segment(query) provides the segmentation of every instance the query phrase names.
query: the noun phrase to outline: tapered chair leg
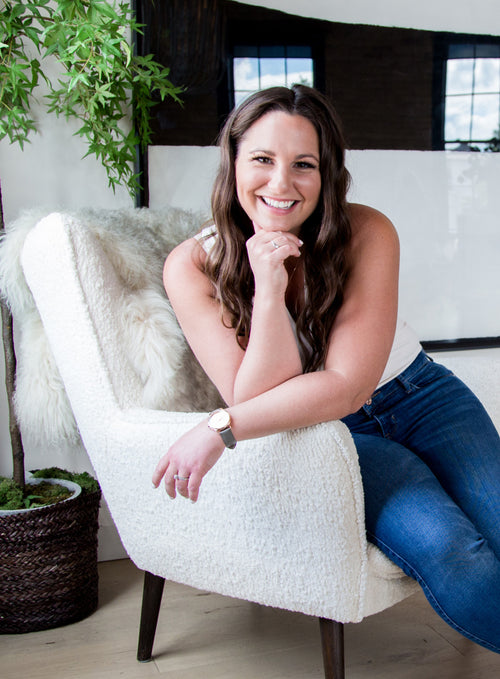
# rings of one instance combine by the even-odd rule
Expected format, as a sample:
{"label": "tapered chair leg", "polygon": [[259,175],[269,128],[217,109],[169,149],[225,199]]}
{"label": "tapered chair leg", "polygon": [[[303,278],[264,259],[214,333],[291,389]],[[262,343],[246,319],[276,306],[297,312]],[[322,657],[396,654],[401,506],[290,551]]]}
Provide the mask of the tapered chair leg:
{"label": "tapered chair leg", "polygon": [[141,662],[147,662],[151,660],[154,640],[163,591],[165,580],[163,577],[154,575],[146,571],[144,573],[144,581],[142,605],[137,656],[137,660]]}
{"label": "tapered chair leg", "polygon": [[344,628],[343,624],[324,618],[319,618],[323,658],[325,675],[325,679],[345,679],[344,658]]}

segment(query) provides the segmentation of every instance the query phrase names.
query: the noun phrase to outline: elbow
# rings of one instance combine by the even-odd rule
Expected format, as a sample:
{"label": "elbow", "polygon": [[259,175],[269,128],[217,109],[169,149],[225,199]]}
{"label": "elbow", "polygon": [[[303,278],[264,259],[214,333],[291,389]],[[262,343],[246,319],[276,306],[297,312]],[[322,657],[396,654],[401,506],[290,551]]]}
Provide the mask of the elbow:
{"label": "elbow", "polygon": [[348,411],[347,415],[353,414],[362,408],[368,401],[371,396],[366,393],[362,393],[364,394],[359,394],[352,398],[348,407]]}
{"label": "elbow", "polygon": [[340,372],[335,370],[323,372],[324,375],[330,373],[330,379],[334,375],[335,379],[330,381],[331,395],[328,400],[331,404],[336,404],[335,409],[336,413],[341,412],[340,417],[345,417],[358,411],[364,406],[371,396],[373,392],[371,385],[359,385]]}

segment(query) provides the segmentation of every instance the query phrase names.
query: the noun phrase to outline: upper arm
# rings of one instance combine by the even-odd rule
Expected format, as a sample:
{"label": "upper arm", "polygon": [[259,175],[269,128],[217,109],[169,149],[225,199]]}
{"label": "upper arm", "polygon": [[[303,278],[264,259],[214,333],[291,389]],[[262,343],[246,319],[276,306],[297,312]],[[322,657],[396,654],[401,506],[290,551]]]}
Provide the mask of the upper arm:
{"label": "upper arm", "polygon": [[385,368],[393,342],[397,320],[399,265],[399,240],[394,226],[384,215],[370,208],[354,205],[352,209],[353,236],[349,252],[349,273],[342,306],[335,320],[330,337],[325,369],[340,372],[345,379],[352,394],[353,410],[359,408],[375,389]]}
{"label": "upper arm", "polygon": [[198,242],[193,238],[178,245],[168,256],[164,266],[164,285],[173,308],[187,341],[201,365],[228,404],[232,404],[234,383],[244,352],[236,341],[234,329],[226,327],[222,321],[220,307],[213,294],[213,285],[203,271],[202,264],[204,253]]}

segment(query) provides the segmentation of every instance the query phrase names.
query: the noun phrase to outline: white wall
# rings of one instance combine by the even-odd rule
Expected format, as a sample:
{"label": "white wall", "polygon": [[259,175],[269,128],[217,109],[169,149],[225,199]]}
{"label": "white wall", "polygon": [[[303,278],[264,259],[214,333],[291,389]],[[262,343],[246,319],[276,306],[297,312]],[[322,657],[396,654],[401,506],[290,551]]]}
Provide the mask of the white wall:
{"label": "white wall", "polygon": [[[124,188],[119,188],[115,195],[108,185],[106,174],[100,163],[92,157],[82,159],[88,149],[81,138],[74,135],[78,128],[76,122],[57,118],[54,114],[48,115],[42,111],[40,105],[34,102],[33,110],[38,132],[30,137],[30,143],[25,144],[23,152],[17,145],[10,145],[6,139],[0,141],[0,178],[3,198],[4,216],[7,223],[14,220],[22,210],[34,207],[45,207],[49,209],[77,208],[86,206],[105,207],[109,208],[132,205],[132,200]],[[41,86],[36,99],[41,102],[45,90]],[[55,68],[48,68],[49,72],[56,73]]]}
{"label": "white wall", "polygon": [[[0,176],[5,221],[9,223],[19,216],[22,210],[41,207],[50,210],[76,209],[80,207],[115,208],[134,205],[126,189],[120,188],[115,195],[108,185],[107,177],[101,165],[93,158],[82,159],[87,150],[83,140],[74,136],[77,126],[53,115],[47,117],[36,104],[34,109],[38,132],[24,148],[23,153],[17,145],[10,145],[6,140],[0,141]],[[30,439],[25,439],[26,469],[32,469],[48,466],[59,466],[75,471],[93,471],[87,456],[82,447],[65,447],[45,449]],[[103,506],[100,516],[99,550],[101,559],[116,558],[123,555],[123,551],[107,509]],[[6,396],[3,387],[0,391],[0,475],[11,476],[12,469]],[[0,359],[0,384],[4,384],[4,362]],[[43,91],[41,87],[39,99]]]}
{"label": "white wall", "polygon": [[403,27],[432,30],[500,35],[500,3],[496,0],[421,0],[417,2],[411,0],[248,0],[244,4],[261,6],[301,16],[341,22]]}

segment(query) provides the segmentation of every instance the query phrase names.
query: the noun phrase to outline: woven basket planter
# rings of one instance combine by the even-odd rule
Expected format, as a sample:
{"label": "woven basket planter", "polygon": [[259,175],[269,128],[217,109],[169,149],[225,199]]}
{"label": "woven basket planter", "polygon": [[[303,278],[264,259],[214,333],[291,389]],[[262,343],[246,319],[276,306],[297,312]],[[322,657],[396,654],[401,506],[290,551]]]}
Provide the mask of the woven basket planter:
{"label": "woven basket planter", "polygon": [[63,502],[16,514],[0,514],[0,633],[23,633],[52,628],[78,621],[96,611],[98,600],[97,543],[98,515],[101,491],[79,495]]}

